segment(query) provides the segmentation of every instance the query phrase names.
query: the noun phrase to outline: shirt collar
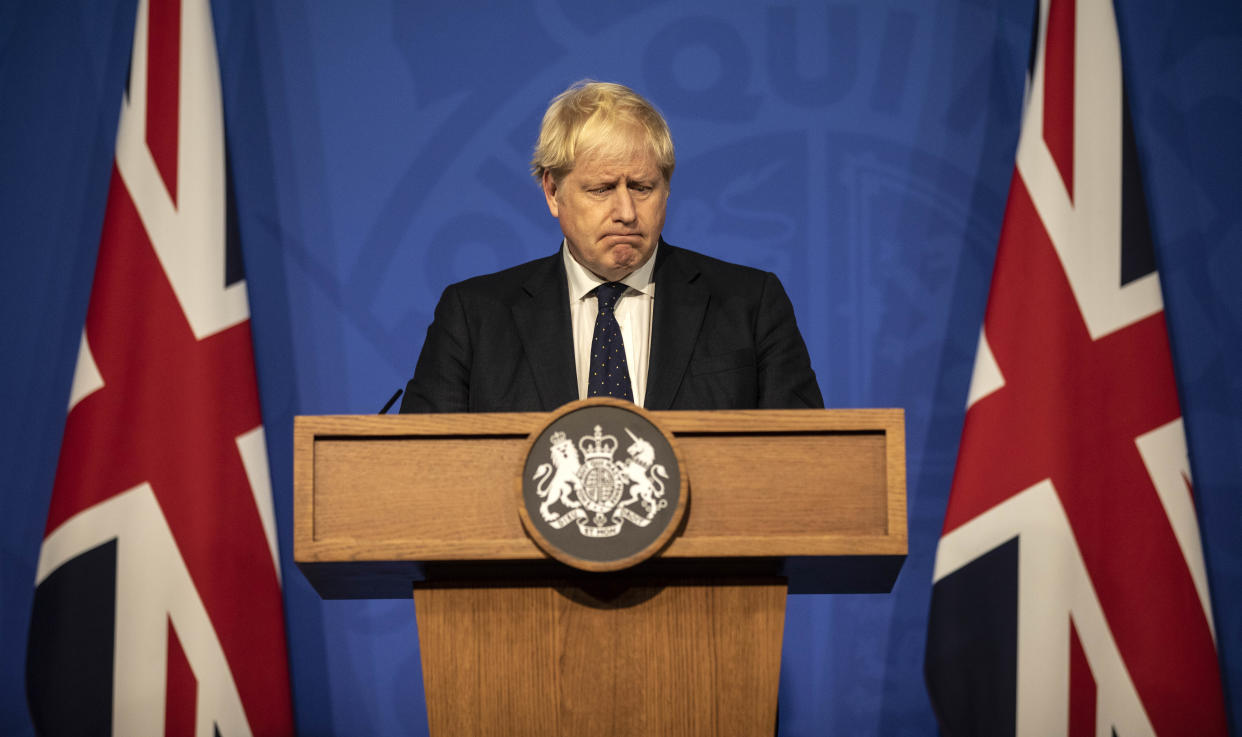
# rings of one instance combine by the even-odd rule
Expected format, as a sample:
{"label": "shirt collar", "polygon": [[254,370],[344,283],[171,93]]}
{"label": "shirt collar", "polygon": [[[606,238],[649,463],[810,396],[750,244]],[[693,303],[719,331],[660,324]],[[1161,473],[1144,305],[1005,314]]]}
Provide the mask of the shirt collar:
{"label": "shirt collar", "polygon": [[[576,261],[568,250],[567,244],[563,239],[562,254],[566,272],[569,296],[571,301],[584,300],[596,287],[607,282],[591,272]],[[651,256],[644,265],[620,280],[630,288],[648,295],[653,293],[653,276],[656,259],[657,243]]]}

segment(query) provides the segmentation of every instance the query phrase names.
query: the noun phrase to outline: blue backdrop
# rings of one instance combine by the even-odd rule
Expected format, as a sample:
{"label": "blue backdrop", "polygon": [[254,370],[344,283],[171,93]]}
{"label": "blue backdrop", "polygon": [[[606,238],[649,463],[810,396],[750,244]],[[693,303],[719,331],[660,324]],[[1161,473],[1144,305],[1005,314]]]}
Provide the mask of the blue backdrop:
{"label": "blue backdrop", "polygon": [[[411,602],[321,602],[290,561],[291,423],[294,414],[372,413],[410,376],[438,293],[449,282],[551,253],[560,234],[526,168],[543,105],[570,82],[585,77],[625,82],[651,98],[668,116],[680,153],[665,234],[674,243],[775,271],[791,293],[827,403],[835,407],[898,406],[907,408],[910,554],[892,595],[789,598],[781,688],[781,734],[928,735],[937,732],[920,676],[932,561],[951,479],[969,377],[1013,161],[1033,12],[1028,3],[991,0],[808,2],[632,2],[614,5],[555,0],[310,3],[221,0],[214,10],[279,525],[297,717],[303,735],[393,735],[425,732],[419,660]],[[3,321],[0,522],[0,734],[30,735],[22,675],[34,573],[94,262],[132,33],[134,1],[6,0],[0,3],[0,278]],[[1224,677],[1236,736],[1242,687],[1242,302],[1235,291],[1242,274],[1242,7],[1232,0],[1183,4],[1121,0],[1121,39],[1185,414]]]}

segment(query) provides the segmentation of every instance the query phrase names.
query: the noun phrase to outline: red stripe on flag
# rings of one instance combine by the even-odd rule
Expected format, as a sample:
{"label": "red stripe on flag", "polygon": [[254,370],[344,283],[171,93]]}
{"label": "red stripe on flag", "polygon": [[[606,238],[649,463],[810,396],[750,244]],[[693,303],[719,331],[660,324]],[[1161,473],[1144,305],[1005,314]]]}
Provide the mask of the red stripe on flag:
{"label": "red stripe on flag", "polygon": [[181,7],[179,0],[150,0],[148,39],[147,91],[145,131],[147,145],[174,205],[178,199],[178,158]]}
{"label": "red stripe on flag", "polygon": [[170,618],[167,630],[167,664],[164,737],[194,737],[195,733],[197,690],[197,681],[179,640]]}
{"label": "red stripe on flag", "polygon": [[1158,734],[1224,734],[1224,711],[1214,642],[1189,570],[1149,474],[1134,443],[1137,437],[1180,417],[1163,313],[1158,313],[1092,342],[1059,260],[1020,176],[1014,175],[985,321],[985,332],[1006,385],[980,400],[968,410],[957,471],[945,523],[946,533],[1033,484],[1050,477],[1059,495],[1113,636]]}
{"label": "red stripe on flag", "polygon": [[1076,4],[1074,0],[1051,0],[1048,13],[1044,86],[1043,137],[1061,176],[1071,202],[1074,196],[1074,158],[1075,132],[1074,125]]}
{"label": "red stripe on flag", "polygon": [[1071,618],[1070,627],[1069,661],[1070,665],[1069,690],[1069,721],[1067,737],[1095,737],[1096,708],[1097,704],[1097,684],[1085,655],[1076,627]]}

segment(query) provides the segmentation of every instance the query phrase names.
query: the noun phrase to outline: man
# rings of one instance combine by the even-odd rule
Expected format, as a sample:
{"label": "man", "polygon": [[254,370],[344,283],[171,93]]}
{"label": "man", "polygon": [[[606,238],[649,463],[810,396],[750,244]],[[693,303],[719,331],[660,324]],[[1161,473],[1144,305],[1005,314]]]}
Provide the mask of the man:
{"label": "man", "polygon": [[675,157],[668,125],[650,103],[623,85],[586,81],[575,84],[552,101],[544,117],[532,165],[552,215],[558,219],[565,238],[558,254],[449,286],[441,298],[401,408],[402,412],[549,411],[575,399],[598,395],[619,396],[651,409],[795,408],[824,406],[788,297],[774,274],[725,262],[667,244],[661,238]]}

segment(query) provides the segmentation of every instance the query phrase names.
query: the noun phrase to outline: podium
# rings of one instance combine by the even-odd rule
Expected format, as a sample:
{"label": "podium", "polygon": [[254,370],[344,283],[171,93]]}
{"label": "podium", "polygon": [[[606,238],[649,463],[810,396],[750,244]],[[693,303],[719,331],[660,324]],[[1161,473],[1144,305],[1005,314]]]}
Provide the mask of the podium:
{"label": "podium", "polygon": [[659,554],[631,568],[611,573],[582,572],[548,557],[522,529],[515,492],[532,433],[547,424],[547,413],[297,417],[294,430],[294,556],[304,574],[323,598],[414,598],[431,736],[484,735],[772,735],[775,720],[786,593],[866,593],[890,591],[907,551],[903,412],[899,410],[812,410],[667,411],[645,413],[675,439],[691,494],[680,527]]}

